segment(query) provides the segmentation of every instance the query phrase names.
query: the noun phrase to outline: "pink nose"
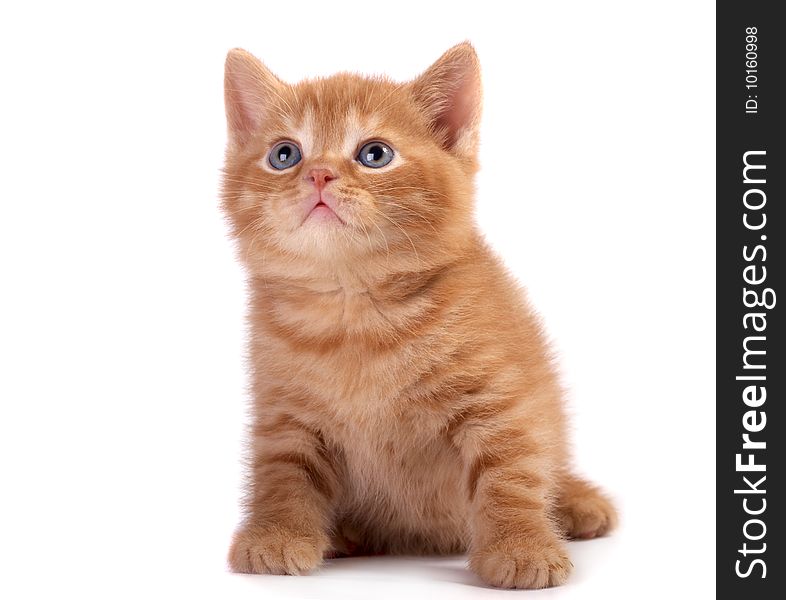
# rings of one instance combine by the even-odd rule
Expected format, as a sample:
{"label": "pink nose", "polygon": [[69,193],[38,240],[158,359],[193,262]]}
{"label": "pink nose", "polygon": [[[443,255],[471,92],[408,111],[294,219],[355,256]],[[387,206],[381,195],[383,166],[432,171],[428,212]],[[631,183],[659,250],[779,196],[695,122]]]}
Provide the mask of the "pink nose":
{"label": "pink nose", "polygon": [[307,180],[314,184],[317,189],[321,191],[327,183],[337,178],[332,170],[324,168],[316,168],[309,171],[306,177]]}

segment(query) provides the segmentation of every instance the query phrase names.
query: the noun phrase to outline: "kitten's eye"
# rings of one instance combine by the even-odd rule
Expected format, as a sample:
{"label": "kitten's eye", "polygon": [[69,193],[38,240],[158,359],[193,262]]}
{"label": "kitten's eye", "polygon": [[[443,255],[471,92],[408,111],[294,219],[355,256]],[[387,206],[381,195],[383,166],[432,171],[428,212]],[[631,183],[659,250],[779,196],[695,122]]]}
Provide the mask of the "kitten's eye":
{"label": "kitten's eye", "polygon": [[292,142],[281,142],[272,148],[269,154],[268,161],[271,166],[277,170],[282,170],[287,169],[297,164],[301,159],[301,152],[297,145]]}
{"label": "kitten's eye", "polygon": [[384,143],[377,141],[372,141],[363,145],[357,156],[357,160],[366,167],[375,168],[379,168],[388,164],[392,161],[394,154],[393,150]]}

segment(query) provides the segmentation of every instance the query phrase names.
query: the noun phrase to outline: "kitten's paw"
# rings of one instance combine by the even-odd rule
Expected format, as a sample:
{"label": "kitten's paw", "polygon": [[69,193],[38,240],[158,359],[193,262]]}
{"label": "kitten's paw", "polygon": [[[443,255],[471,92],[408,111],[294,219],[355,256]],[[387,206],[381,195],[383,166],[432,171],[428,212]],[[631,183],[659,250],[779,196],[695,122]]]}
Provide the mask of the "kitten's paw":
{"label": "kitten's paw", "polygon": [[325,536],[319,534],[307,535],[275,527],[250,527],[239,530],[235,535],[230,550],[228,560],[231,571],[238,573],[260,573],[297,575],[311,570],[320,564],[324,553],[328,546]]}
{"label": "kitten's paw", "polygon": [[571,539],[589,539],[605,535],[617,526],[618,517],[613,504],[597,488],[586,482],[579,480],[574,480],[564,488],[556,508],[556,517],[561,529]]}
{"label": "kitten's paw", "polygon": [[565,582],[572,568],[572,564],[564,548],[558,540],[548,543],[537,544],[525,539],[508,539],[495,543],[488,547],[472,553],[470,557],[470,569],[480,576],[483,581],[492,586],[503,588],[513,588],[536,589],[561,585]]}

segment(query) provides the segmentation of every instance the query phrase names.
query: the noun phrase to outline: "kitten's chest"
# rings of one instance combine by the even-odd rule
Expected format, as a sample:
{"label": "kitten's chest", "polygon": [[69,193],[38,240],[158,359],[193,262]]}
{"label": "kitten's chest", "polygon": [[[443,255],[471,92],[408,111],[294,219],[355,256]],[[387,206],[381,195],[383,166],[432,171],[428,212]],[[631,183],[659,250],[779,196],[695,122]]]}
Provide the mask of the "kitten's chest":
{"label": "kitten's chest", "polygon": [[416,420],[390,418],[387,422],[381,420],[375,423],[356,421],[352,427],[345,427],[340,436],[340,461],[344,471],[342,509],[357,523],[363,523],[374,530],[428,532],[433,530],[452,539],[459,538],[467,509],[463,487],[463,469],[458,451],[439,430],[427,427]]}
{"label": "kitten's chest", "polygon": [[435,356],[433,349],[435,336],[425,328],[415,329],[421,323],[419,306],[392,303],[380,304],[370,293],[338,291],[334,293],[306,294],[289,297],[269,304],[261,314],[259,326],[262,334],[257,348],[260,366],[276,379],[294,381],[306,388],[318,399],[353,410],[370,404],[389,402],[415,383],[430,368]]}
{"label": "kitten's chest", "polygon": [[398,531],[426,531],[449,532],[449,540],[458,540],[466,510],[462,485],[463,467],[457,450],[447,435],[454,398],[440,388],[449,377],[457,342],[445,320],[435,317],[428,299],[399,303],[381,303],[369,294],[348,294],[323,294],[306,302],[304,298],[276,307],[265,331],[266,337],[258,347],[264,375],[298,392],[285,395],[286,400],[303,398],[305,402],[297,405],[298,417],[323,433],[343,471],[344,495],[342,506],[374,529],[392,528]]}

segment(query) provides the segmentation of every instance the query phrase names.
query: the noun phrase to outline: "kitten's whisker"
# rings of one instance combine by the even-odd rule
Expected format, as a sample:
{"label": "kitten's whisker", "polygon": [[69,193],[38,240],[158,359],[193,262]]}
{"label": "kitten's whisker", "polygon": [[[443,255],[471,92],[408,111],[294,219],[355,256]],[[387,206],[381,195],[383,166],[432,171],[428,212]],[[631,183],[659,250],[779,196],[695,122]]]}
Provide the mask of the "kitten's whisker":
{"label": "kitten's whisker", "polygon": [[432,222],[426,217],[422,215],[413,209],[409,208],[384,198],[386,204],[397,208],[420,219],[421,220],[426,223],[435,235],[438,233]]}
{"label": "kitten's whisker", "polygon": [[242,207],[232,211],[224,211],[226,215],[233,215],[251,210],[259,209],[259,205],[252,205],[250,206]]}
{"label": "kitten's whisker", "polygon": [[259,230],[260,226],[264,225],[263,220],[263,216],[260,216],[252,220],[238,233],[238,237],[244,233],[247,230],[252,227]]}
{"label": "kitten's whisker", "polygon": [[446,194],[438,192],[435,190],[431,190],[414,186],[386,186],[379,184],[381,185],[372,185],[368,187],[368,191],[376,192],[399,191],[413,191],[421,193],[425,198],[434,197],[447,199],[449,196]]}
{"label": "kitten's whisker", "polygon": [[413,252],[418,263],[422,266],[422,262],[421,261],[415,245],[412,239],[403,227],[391,218],[386,215],[380,210],[375,208],[374,210],[381,216],[389,222],[395,227],[399,229],[402,233],[408,240],[413,250]]}
{"label": "kitten's whisker", "polygon": [[359,223],[367,239],[368,244],[370,249],[374,248],[373,247],[369,233],[365,223],[361,222]]}
{"label": "kitten's whisker", "polygon": [[242,185],[249,185],[254,184],[255,187],[261,188],[272,191],[276,188],[268,181],[250,176],[246,176],[242,178],[224,177],[224,182],[232,183]]}
{"label": "kitten's whisker", "polygon": [[379,232],[381,237],[385,244],[386,252],[386,261],[389,265],[390,259],[390,249],[387,238],[382,230],[376,222],[372,220],[372,224],[376,227]]}

